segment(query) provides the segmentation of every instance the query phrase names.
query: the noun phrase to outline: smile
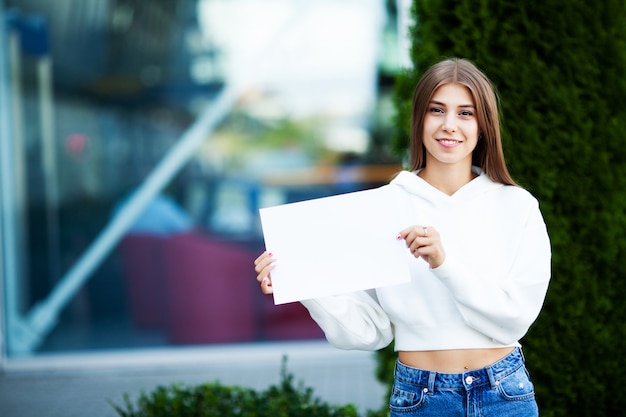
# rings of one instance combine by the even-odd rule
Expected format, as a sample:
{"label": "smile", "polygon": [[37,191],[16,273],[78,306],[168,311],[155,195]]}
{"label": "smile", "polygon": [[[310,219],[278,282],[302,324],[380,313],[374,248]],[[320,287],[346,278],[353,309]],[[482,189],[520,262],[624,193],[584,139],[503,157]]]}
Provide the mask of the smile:
{"label": "smile", "polygon": [[438,141],[442,146],[447,147],[453,147],[461,143],[461,141],[450,139],[437,139],[437,143]]}

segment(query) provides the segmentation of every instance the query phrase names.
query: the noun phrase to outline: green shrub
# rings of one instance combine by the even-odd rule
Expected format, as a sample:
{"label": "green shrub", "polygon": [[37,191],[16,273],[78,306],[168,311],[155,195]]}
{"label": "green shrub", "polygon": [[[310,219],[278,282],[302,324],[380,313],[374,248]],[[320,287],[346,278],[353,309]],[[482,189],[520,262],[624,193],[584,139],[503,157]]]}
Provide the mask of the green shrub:
{"label": "green shrub", "polygon": [[[159,387],[148,393],[141,393],[135,405],[128,394],[124,395],[123,407],[110,402],[120,417],[299,417],[358,417],[357,408],[351,404],[340,406],[330,405],[314,397],[312,388],[294,387],[293,375],[286,372],[286,360],[284,360],[281,372],[281,380],[279,385],[273,385],[264,391],[258,392],[251,389],[235,386],[226,386],[219,383],[209,383],[196,386],[187,386],[180,384]],[[388,415],[385,411],[366,411],[367,417],[382,417]]]}
{"label": "green shrub", "polygon": [[[623,301],[626,285],[626,144],[623,128],[626,122],[626,3],[620,0],[597,2],[552,0],[532,1],[502,0],[416,0],[413,5],[417,23],[412,30],[412,59],[416,70],[401,75],[395,85],[399,132],[395,141],[396,150],[403,151],[407,148],[411,97],[415,83],[425,68],[444,57],[459,56],[472,60],[494,81],[502,98],[504,147],[512,176],[539,199],[552,241],[553,257],[553,277],[542,314],[522,342],[537,389],[539,405],[543,416],[620,416],[626,408],[626,397],[620,392],[626,381],[622,359],[626,345],[626,305]],[[388,384],[392,379],[391,368],[394,355],[388,348],[380,353],[379,378]]]}

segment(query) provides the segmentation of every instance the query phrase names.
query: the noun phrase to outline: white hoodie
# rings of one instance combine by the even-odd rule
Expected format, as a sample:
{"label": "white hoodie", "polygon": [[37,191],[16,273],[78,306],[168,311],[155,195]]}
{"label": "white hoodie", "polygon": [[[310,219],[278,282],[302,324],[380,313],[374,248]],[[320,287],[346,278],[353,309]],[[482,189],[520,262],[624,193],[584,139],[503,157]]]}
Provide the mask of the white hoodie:
{"label": "white hoodie", "polygon": [[415,258],[407,248],[407,260],[410,264],[412,279],[410,283],[348,294],[302,301],[333,346],[344,349],[376,350],[386,346],[395,338],[395,350],[410,351],[480,348],[517,346],[538,315],[543,304],[551,273],[551,249],[546,227],[535,198],[522,188],[494,183],[480,169],[473,167],[479,176],[450,196],[436,189],[412,172],[402,171],[387,187],[400,187],[408,196],[411,206],[412,224],[431,226],[439,231],[446,256],[444,264],[432,270],[424,260]]}

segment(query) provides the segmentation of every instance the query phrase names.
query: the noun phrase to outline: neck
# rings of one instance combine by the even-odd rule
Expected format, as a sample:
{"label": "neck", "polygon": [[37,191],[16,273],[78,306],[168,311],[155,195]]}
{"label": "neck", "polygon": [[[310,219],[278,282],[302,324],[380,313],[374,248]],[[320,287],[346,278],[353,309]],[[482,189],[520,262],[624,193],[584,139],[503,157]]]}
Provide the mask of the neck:
{"label": "neck", "polygon": [[471,165],[468,167],[452,166],[444,167],[437,165],[427,165],[418,175],[432,186],[444,193],[448,195],[452,195],[461,188],[472,180],[478,176],[471,171]]}

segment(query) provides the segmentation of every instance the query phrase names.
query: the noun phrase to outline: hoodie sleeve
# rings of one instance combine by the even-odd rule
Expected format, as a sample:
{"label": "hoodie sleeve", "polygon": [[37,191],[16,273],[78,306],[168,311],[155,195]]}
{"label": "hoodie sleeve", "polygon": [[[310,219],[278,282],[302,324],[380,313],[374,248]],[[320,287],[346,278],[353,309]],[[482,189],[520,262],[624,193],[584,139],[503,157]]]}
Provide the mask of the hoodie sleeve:
{"label": "hoodie sleeve", "polygon": [[462,265],[455,263],[454,259],[446,259],[442,265],[432,270],[439,280],[447,286],[454,296],[457,306],[467,325],[486,335],[495,341],[506,345],[514,343],[523,337],[537,317],[543,304],[551,275],[551,252],[549,239],[543,218],[536,201],[534,205],[527,213],[523,231],[519,240],[512,265],[507,276],[501,277],[488,276],[477,271],[470,271]]}
{"label": "hoodie sleeve", "polygon": [[337,348],[344,349],[367,350],[377,350],[385,347],[392,341],[393,337],[392,325],[387,315],[379,305],[374,291],[362,291],[348,294],[305,300],[301,302],[309,311],[311,316],[321,328],[330,344]]}

